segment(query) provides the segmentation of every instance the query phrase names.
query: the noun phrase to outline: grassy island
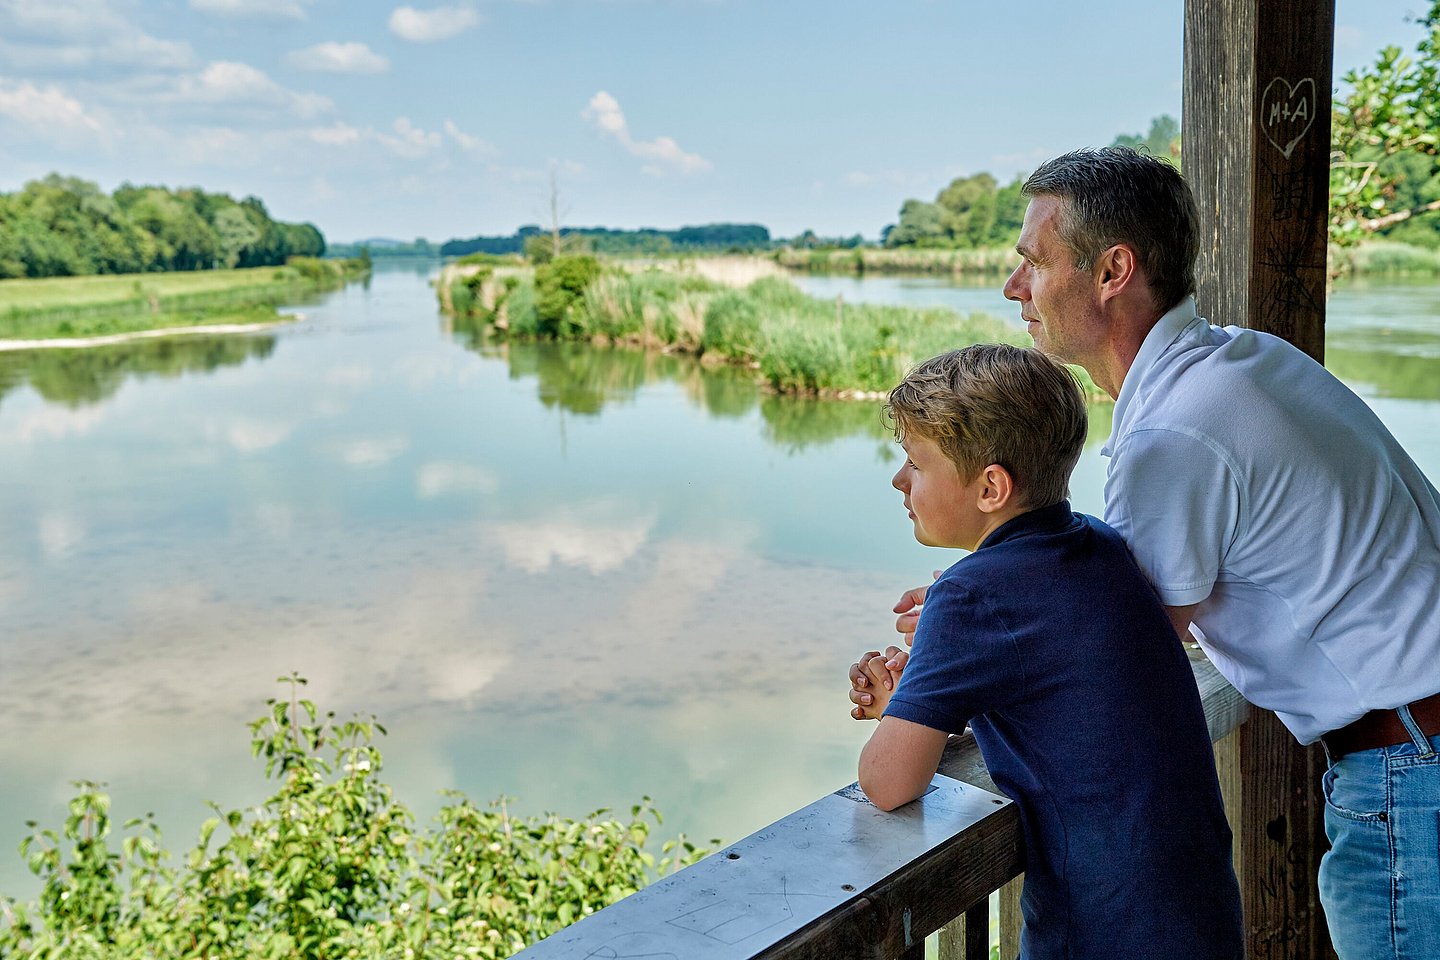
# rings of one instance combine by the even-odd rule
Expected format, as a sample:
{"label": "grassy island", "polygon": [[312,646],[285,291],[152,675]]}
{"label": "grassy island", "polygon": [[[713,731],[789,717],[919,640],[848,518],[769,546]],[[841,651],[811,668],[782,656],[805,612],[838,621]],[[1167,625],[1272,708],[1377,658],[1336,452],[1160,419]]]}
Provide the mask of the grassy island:
{"label": "grassy island", "polygon": [[809,297],[782,276],[762,277],[743,286],[720,284],[673,264],[630,270],[586,256],[565,256],[534,266],[493,258],[453,268],[441,278],[440,298],[459,329],[504,338],[568,340],[694,354],[704,362],[736,364],[754,369],[767,387],[784,394],[873,399],[884,394],[918,361],[952,348],[978,342],[1029,343],[1024,333],[985,313],[962,316],[949,309],[855,304]]}
{"label": "grassy island", "polygon": [[253,326],[282,321],[276,306],[318,291],[332,289],[369,272],[367,261],[338,261],[296,257],[282,267],[0,280],[0,346],[9,341],[80,340],[179,328]]}

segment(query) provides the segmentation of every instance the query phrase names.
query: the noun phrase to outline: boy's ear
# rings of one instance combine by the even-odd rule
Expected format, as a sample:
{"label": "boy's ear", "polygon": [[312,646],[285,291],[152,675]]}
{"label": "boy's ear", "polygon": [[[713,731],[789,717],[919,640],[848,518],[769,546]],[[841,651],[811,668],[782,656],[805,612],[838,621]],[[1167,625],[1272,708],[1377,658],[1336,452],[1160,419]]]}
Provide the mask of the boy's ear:
{"label": "boy's ear", "polygon": [[998,464],[991,464],[983,468],[981,475],[982,483],[978,492],[977,508],[984,513],[992,513],[1000,511],[1013,503],[1017,493],[1013,478],[1007,469]]}

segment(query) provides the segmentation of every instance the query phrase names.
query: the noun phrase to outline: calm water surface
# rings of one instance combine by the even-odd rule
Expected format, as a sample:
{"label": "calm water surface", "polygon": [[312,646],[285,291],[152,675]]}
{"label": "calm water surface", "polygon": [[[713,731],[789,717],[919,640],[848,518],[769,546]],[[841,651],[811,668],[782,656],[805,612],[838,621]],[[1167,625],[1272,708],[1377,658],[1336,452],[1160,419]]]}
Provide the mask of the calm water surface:
{"label": "calm water surface", "polygon": [[[15,850],[29,818],[58,824],[73,778],[107,781],[119,818],[154,810],[174,847],[189,844],[211,798],[229,808],[266,795],[244,726],[291,670],[311,678],[310,696],[338,713],[374,712],[388,725],[387,774],[408,804],[428,816],[444,788],[574,815],[651,796],[667,815],[664,832],[735,839],[849,781],[866,727],[848,720],[844,670],[856,652],[890,640],[894,596],[955,556],[917,546],[889,479],[897,463],[874,406],[769,398],[738,371],[708,371],[687,360],[575,346],[490,346],[446,327],[421,268],[391,269],[305,309],[306,322],[251,336],[0,356],[0,772],[0,892],[30,896],[34,889]],[[1339,289],[1331,299],[1330,363],[1362,392],[1434,479],[1440,472],[1440,284]],[[956,288],[934,280],[802,278],[814,294],[1015,314],[992,287]],[[1099,408],[1073,490],[1078,508],[1099,512],[1108,408]]]}

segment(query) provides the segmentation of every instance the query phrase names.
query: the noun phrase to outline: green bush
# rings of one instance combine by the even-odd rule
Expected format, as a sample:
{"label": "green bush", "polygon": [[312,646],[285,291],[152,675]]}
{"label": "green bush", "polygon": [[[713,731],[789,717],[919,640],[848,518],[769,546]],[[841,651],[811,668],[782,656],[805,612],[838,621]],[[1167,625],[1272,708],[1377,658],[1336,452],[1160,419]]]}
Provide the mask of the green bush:
{"label": "green bush", "polygon": [[483,809],[452,792],[430,829],[422,829],[379,776],[383,759],[372,738],[386,731],[371,717],[339,722],[297,695],[305,680],[292,676],[290,697],[269,700],[267,713],[251,724],[252,748],[275,787],[272,796],[254,809],[216,812],[202,827],[197,843],[176,864],[149,817],[127,821],[117,851],[109,799],[94,782],[81,782],[60,830],[32,827],[20,851],[43,884],[38,900],[25,905],[0,897],[0,957],[93,960],[355,957],[374,958],[502,958],[643,886],[660,873],[704,855],[682,838],[662,845],[660,861],[647,848],[652,823],[660,819],[647,800],[618,820],[601,810],[583,819],[513,816],[503,800]]}
{"label": "green bush", "polygon": [[563,337],[576,335],[581,329],[570,317],[572,308],[582,300],[586,288],[601,275],[601,268],[597,258],[582,255],[557,257],[537,267],[535,273],[536,309],[540,336]]}
{"label": "green bush", "polygon": [[521,337],[535,337],[540,335],[536,290],[532,279],[526,278],[510,277],[506,279],[504,288],[496,309],[497,316],[501,315],[502,308],[507,331],[509,335]]}
{"label": "green bush", "polygon": [[474,288],[465,280],[460,280],[451,285],[450,294],[450,301],[453,312],[459,317],[467,317],[473,314],[476,295]]}
{"label": "green bush", "polygon": [[308,280],[319,281],[334,278],[343,271],[343,267],[338,263],[314,257],[293,256],[286,259],[286,267],[298,275]]}

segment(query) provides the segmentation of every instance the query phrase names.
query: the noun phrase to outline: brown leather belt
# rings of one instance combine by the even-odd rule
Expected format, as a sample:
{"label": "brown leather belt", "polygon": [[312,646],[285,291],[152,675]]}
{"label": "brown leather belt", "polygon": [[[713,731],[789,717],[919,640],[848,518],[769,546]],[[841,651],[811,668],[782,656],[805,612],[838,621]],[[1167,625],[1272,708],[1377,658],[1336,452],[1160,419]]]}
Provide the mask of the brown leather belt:
{"label": "brown leather belt", "polygon": [[[1410,735],[1401,721],[1396,709],[1370,711],[1346,726],[1325,734],[1321,738],[1324,742],[1332,760],[1353,752],[1395,745],[1410,740]],[[1411,715],[1427,738],[1440,733],[1440,693],[1409,704]]]}

